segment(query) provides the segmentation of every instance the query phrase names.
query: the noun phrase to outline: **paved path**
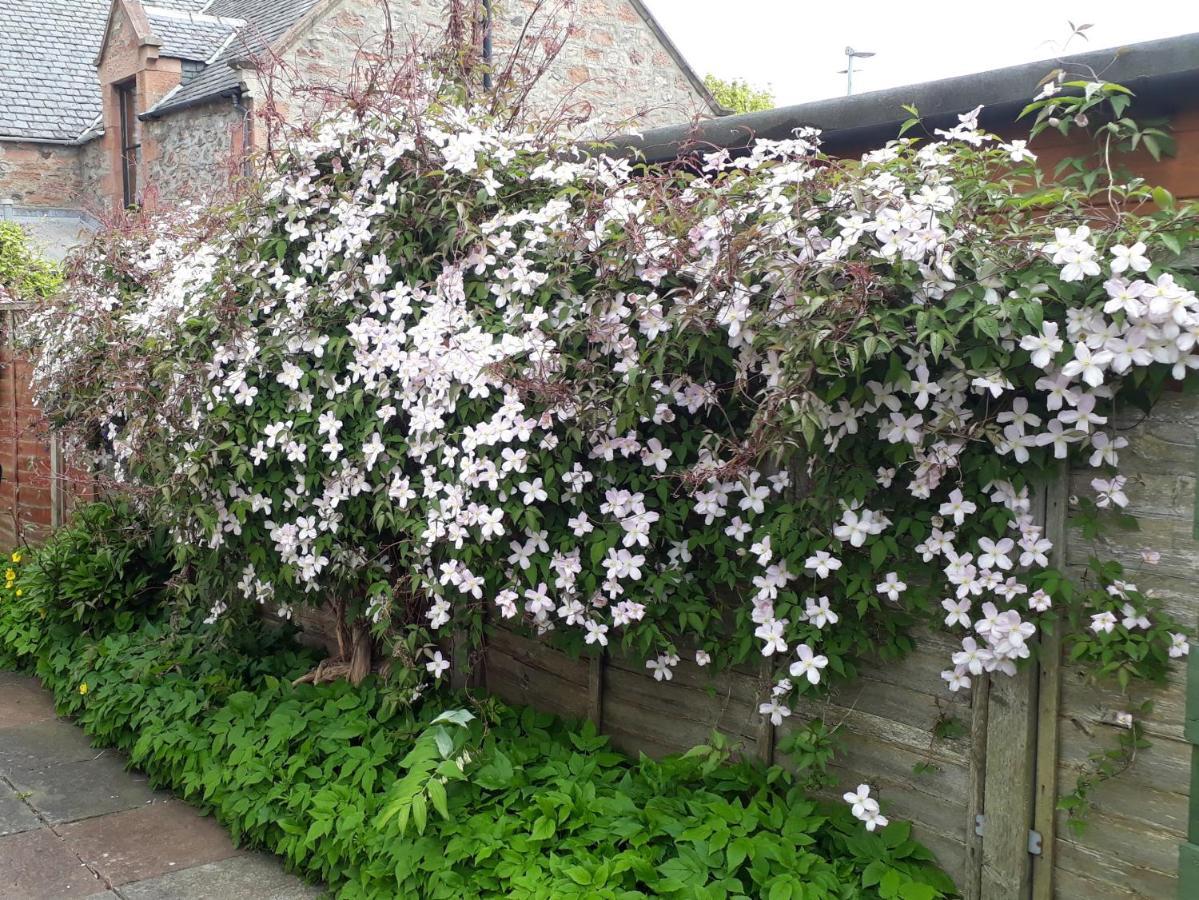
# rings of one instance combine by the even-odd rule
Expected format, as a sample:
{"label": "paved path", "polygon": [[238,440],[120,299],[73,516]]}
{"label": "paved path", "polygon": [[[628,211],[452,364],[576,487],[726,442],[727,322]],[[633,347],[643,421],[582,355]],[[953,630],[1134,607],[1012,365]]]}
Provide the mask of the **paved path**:
{"label": "paved path", "polygon": [[247,900],[310,900],[322,894],[284,871],[276,857],[236,850],[222,826],[166,793],[150,789],[145,776],[125,770],[123,757],[115,751],[94,749],[81,729],[56,717],[51,697],[35,679],[0,671],[0,900]]}

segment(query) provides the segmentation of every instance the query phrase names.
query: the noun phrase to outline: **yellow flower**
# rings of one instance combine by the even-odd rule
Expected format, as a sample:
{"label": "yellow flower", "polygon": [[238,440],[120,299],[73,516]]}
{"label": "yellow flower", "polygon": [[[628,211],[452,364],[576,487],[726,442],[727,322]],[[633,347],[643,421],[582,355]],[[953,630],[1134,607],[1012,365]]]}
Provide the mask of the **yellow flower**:
{"label": "yellow flower", "polygon": [[14,563],[20,563],[22,559],[22,555],[20,551],[16,551],[11,554],[11,561]]}
{"label": "yellow flower", "polygon": [[18,588],[15,593],[15,595],[19,597],[23,595],[23,589]]}
{"label": "yellow flower", "polygon": [[89,688],[86,682],[82,682],[79,686],[78,690],[81,695],[85,695],[89,693]]}

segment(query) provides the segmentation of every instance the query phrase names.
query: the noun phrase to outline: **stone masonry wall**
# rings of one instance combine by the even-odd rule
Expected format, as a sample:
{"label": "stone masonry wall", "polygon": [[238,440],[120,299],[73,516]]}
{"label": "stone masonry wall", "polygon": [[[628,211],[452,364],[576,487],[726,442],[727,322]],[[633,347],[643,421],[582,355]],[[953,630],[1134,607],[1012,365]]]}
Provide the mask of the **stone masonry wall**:
{"label": "stone masonry wall", "polygon": [[223,190],[235,168],[234,144],[240,137],[241,115],[233,106],[230,100],[223,99],[173,113],[161,119],[143,121],[144,132],[153,144],[154,154],[145,159],[144,176],[147,189],[156,190],[159,198],[167,203],[183,199],[209,199]]}
{"label": "stone masonry wall", "polygon": [[81,202],[74,204],[92,212],[102,211],[111,205],[109,199],[104,193],[105,179],[110,170],[107,144],[102,138],[97,137],[79,147],[80,195]]}
{"label": "stone masonry wall", "polygon": [[[625,0],[582,0],[578,6],[570,38],[561,54],[531,95],[536,107],[548,111],[563,103],[588,103],[592,109],[597,131],[603,132],[620,126],[645,128],[687,121],[697,113],[710,113],[706,103],[633,5]],[[384,17],[376,0],[341,0],[307,28],[284,54],[304,79],[318,83],[345,78],[360,51],[375,49],[384,30]],[[444,25],[444,0],[392,0],[392,21],[398,46],[440,38]],[[494,50],[498,70],[518,40],[536,0],[497,0],[495,11]]]}
{"label": "stone masonry wall", "polygon": [[[625,122],[636,128],[649,128],[686,122],[698,114],[712,113],[701,96],[638,11],[628,0],[583,0],[579,3],[573,30],[555,65],[535,87],[531,98],[539,109],[551,109],[561,102],[586,102],[592,107],[597,124],[620,129]],[[536,5],[536,0],[502,0],[497,6],[493,48],[498,61],[508,57],[526,21]]]}
{"label": "stone masonry wall", "polygon": [[17,205],[35,207],[75,207],[82,190],[78,147],[17,141],[0,141],[0,201],[13,200]]}

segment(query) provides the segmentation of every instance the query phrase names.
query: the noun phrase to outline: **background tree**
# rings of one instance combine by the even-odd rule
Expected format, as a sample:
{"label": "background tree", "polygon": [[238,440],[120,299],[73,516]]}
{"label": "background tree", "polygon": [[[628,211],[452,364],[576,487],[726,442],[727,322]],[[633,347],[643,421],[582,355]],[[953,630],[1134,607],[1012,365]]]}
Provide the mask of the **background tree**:
{"label": "background tree", "polygon": [[704,79],[705,84],[720,104],[736,113],[746,113],[769,109],[775,107],[775,100],[772,91],[767,88],[757,88],[742,79],[724,80],[709,73]]}

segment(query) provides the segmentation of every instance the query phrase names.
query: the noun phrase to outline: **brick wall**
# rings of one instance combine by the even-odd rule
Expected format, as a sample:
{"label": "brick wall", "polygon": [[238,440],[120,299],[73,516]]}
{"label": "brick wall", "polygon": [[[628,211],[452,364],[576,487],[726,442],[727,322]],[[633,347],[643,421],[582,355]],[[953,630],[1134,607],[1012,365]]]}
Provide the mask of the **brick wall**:
{"label": "brick wall", "polygon": [[71,470],[52,449],[47,424],[33,403],[29,386],[32,370],[29,360],[12,349],[10,337],[13,325],[23,313],[20,304],[0,303],[0,554],[16,546],[39,541],[47,535],[52,525],[65,520],[74,504],[93,497],[91,481],[82,471]]}

